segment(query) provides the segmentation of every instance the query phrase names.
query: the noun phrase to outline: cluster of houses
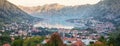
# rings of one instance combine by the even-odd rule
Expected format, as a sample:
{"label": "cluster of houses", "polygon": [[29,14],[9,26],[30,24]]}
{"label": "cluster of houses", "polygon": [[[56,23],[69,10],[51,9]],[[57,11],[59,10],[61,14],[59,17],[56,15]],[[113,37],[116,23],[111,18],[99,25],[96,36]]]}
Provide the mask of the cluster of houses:
{"label": "cluster of houses", "polygon": [[[25,23],[27,24],[23,23],[24,24],[20,23],[10,23],[12,24],[7,24],[3,26],[3,27],[0,31],[1,32],[5,33],[3,32],[7,31],[11,34],[8,35],[13,36],[19,36],[24,35],[25,37],[28,33],[29,32],[30,32],[33,26],[32,25],[32,24]],[[0,35],[2,35],[1,33]]]}
{"label": "cluster of houses", "polygon": [[[100,42],[98,43],[102,43],[96,39],[96,40],[88,38],[84,39],[78,38],[74,36],[73,38],[63,37],[61,37],[62,40],[64,44],[66,44],[68,46],[86,46],[90,45],[90,42],[93,42],[94,44]],[[43,39],[45,40],[41,43],[43,44],[47,44],[45,43],[49,42],[50,38],[50,36],[47,36],[47,39]],[[60,35],[60,33],[56,32],[54,32],[56,33]],[[54,34],[54,33],[53,33],[53,34]]]}
{"label": "cluster of houses", "polygon": [[[90,44],[90,42],[96,42],[97,40],[98,39],[99,39],[101,35],[100,36],[101,31],[103,33],[107,32],[105,31],[108,30],[110,27],[110,29],[114,29],[114,25],[108,22],[106,23],[95,24],[98,26],[94,27],[91,27],[99,31],[96,32],[98,33],[90,33],[89,31],[85,30],[81,31],[68,29],[58,29],[58,31],[56,31],[60,34],[62,41],[63,39],[63,43],[69,46],[70,45],[74,45],[75,44],[77,46],[86,46]],[[23,36],[33,35],[31,33],[32,31],[36,32],[40,32],[42,30],[39,30],[34,27],[30,24],[23,24],[11,23],[13,24],[5,25],[3,28],[3,30],[0,30],[0,32],[5,32],[6,30],[10,31],[14,31],[10,33],[10,36]],[[47,43],[48,39],[45,39],[42,43],[45,44],[43,43]],[[2,45],[5,46],[10,46],[8,44],[4,44],[6,45]],[[50,37],[51,33],[50,35],[45,35],[48,37]],[[106,38],[110,36],[104,35]],[[14,37],[10,38],[14,40],[14,38],[12,38]],[[3,35],[1,34],[0,34],[1,37]]]}

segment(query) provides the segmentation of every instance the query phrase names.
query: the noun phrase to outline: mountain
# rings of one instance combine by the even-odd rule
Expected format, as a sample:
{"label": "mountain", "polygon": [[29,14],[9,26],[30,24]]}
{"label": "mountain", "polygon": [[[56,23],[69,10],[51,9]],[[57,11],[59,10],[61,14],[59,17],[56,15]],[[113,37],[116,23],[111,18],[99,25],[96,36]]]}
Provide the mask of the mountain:
{"label": "mountain", "polygon": [[91,15],[94,15],[94,18],[100,21],[104,22],[108,21],[106,22],[110,22],[114,23],[115,26],[120,26],[120,21],[119,23],[120,19],[120,4],[119,6],[120,0],[104,0],[98,3],[99,4],[94,5],[94,8],[92,9],[94,9]]}
{"label": "mountain", "polygon": [[70,26],[85,28],[92,28],[97,30],[101,30],[100,31],[104,29],[105,30],[111,30],[116,29],[114,28],[120,26],[120,21],[119,23],[120,19],[120,4],[119,6],[120,0],[102,0],[96,4],[92,5],[88,4],[84,5],[70,6],[64,6],[61,8],[57,10],[55,8],[50,10],[46,10],[46,8],[48,8],[52,5],[49,5],[49,7],[46,7],[42,6],[37,8],[39,8],[43,7],[44,8],[40,9],[36,12],[32,12],[31,15],[43,18],[46,19],[42,22],[50,24],[61,24],[67,26],[65,25]]}
{"label": "mountain", "polygon": [[[74,24],[70,24],[69,22],[66,23],[66,21],[65,20],[67,20],[67,19],[72,19],[72,18],[82,18],[80,15],[80,14],[83,14],[84,15],[86,11],[90,9],[86,7],[91,6],[89,4],[88,5],[82,5],[82,6],[64,6],[64,5],[60,5],[60,4],[49,4],[50,5],[38,6],[36,8],[31,9],[31,7],[25,7],[23,6],[22,8],[21,6],[17,6],[23,10],[24,10],[32,15],[37,17],[44,18],[45,22],[42,23],[47,23],[47,25],[55,25],[55,28],[57,25],[61,25],[61,26],[66,27],[70,26],[71,27],[74,26]],[[34,11],[31,12],[31,11],[25,9],[31,9],[31,10],[35,10],[35,12]],[[86,10],[83,9],[86,8]],[[62,23],[63,25],[61,25]],[[38,9],[36,10],[36,9]],[[83,11],[83,12],[82,11]],[[69,23],[69,24],[68,24]],[[65,25],[65,26],[64,26]]]}
{"label": "mountain", "polygon": [[9,2],[6,0],[0,0],[0,25],[3,25],[7,23],[18,22],[19,23],[24,22],[28,22],[29,20],[29,22],[35,19],[38,19],[36,18],[31,16],[23,11],[13,4]]}
{"label": "mountain", "polygon": [[21,6],[17,6],[20,8],[24,11],[30,14],[38,12],[46,12],[50,10],[59,10],[63,8],[65,6],[61,5],[60,5],[56,3],[54,4],[49,4],[51,5],[47,4],[43,6],[35,6],[31,7]]}

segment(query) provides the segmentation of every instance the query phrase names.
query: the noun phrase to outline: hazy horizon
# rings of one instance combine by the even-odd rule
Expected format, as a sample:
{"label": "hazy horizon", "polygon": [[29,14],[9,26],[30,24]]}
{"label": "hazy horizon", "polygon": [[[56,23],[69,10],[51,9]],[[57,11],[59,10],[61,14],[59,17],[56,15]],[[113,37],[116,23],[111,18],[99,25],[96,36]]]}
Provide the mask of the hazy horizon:
{"label": "hazy horizon", "polygon": [[58,0],[60,1],[56,0],[43,0],[45,1],[41,0],[7,0],[10,2],[16,5],[29,6],[40,6],[48,4],[52,4],[56,3],[67,6],[71,6],[80,5],[91,4],[95,4],[99,2],[101,0],[68,0],[70,1],[66,0]]}

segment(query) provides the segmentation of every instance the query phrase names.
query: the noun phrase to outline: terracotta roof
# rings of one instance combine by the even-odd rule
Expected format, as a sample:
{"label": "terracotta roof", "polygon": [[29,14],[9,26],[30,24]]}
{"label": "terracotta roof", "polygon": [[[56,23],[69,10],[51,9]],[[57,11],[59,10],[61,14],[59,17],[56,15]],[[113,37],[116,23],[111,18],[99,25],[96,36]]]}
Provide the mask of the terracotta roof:
{"label": "terracotta roof", "polygon": [[10,46],[10,44],[3,44],[3,46]]}

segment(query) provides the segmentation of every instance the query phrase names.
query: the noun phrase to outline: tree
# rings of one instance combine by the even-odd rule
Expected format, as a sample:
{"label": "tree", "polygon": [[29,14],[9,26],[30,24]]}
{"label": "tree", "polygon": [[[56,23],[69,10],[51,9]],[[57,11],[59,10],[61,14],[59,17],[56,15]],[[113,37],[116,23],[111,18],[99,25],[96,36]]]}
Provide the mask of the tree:
{"label": "tree", "polygon": [[41,44],[42,40],[43,42],[44,37],[36,36],[31,38],[30,37],[25,39],[23,45],[24,46],[35,46],[39,44]]}
{"label": "tree", "polygon": [[101,36],[99,39],[99,41],[104,42],[106,42],[106,38],[105,40],[104,36]]}
{"label": "tree", "polygon": [[19,40],[14,40],[16,41],[12,42],[12,46],[23,46],[23,40],[21,39],[17,39]]}
{"label": "tree", "polygon": [[108,41],[108,45],[111,46],[119,46],[120,44],[120,27],[117,27],[119,28],[115,28],[117,29],[113,32],[111,34]]}
{"label": "tree", "polygon": [[89,46],[94,46],[94,42],[92,41],[91,41]]}
{"label": "tree", "polygon": [[111,37],[109,37],[109,39],[107,43],[108,43],[108,46],[114,46],[115,42],[114,44],[115,40],[115,39]]}
{"label": "tree", "polygon": [[94,46],[106,46],[103,42],[99,41],[96,41],[94,44]]}
{"label": "tree", "polygon": [[101,36],[97,42],[96,41],[94,45],[97,46],[106,46],[106,42],[107,42],[105,38],[103,37],[105,36]]}
{"label": "tree", "polygon": [[59,34],[59,33],[56,32],[52,34],[50,40],[47,42],[46,46],[65,46],[63,43],[63,42]]}
{"label": "tree", "polygon": [[120,46],[120,33],[115,40],[115,46]]}
{"label": "tree", "polygon": [[1,36],[0,39],[0,45],[4,44],[5,43],[11,43],[11,38],[8,36]]}

